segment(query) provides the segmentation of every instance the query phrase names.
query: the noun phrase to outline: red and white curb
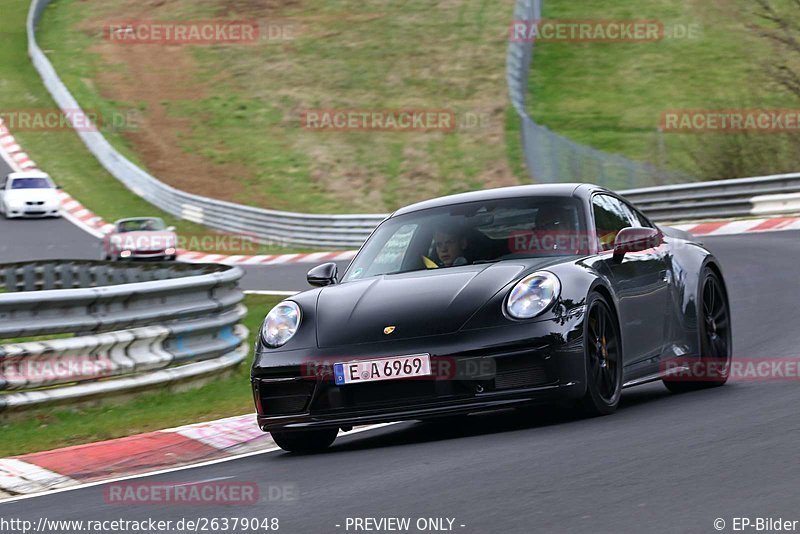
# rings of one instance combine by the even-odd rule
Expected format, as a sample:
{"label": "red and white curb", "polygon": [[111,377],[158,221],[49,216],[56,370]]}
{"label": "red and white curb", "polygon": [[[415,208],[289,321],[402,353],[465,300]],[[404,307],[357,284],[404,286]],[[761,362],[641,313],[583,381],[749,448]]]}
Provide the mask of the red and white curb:
{"label": "red and white curb", "polygon": [[266,255],[245,256],[241,255],[228,256],[187,251],[179,251],[177,259],[182,262],[193,263],[219,263],[229,265],[273,265],[299,263],[321,263],[335,261],[348,261],[355,257],[357,251],[320,252],[300,254]]}
{"label": "red and white curb", "polygon": [[[225,255],[183,250],[179,250],[177,259],[182,262],[193,263],[217,263],[231,265],[272,265],[298,263],[321,263],[331,261],[348,261],[354,257],[357,251],[343,251],[274,255]],[[113,230],[114,226],[93,213],[63,190],[59,194],[64,217],[98,238],[102,238]]]}
{"label": "red and white curb", "polygon": [[[274,255],[227,255],[183,250],[179,250],[178,260],[191,263],[218,263],[232,265],[273,265],[299,263],[321,263],[329,261],[348,261],[355,257],[357,251],[343,251]],[[742,220],[726,220],[714,222],[684,223],[673,226],[699,236],[712,235],[731,235],[747,233],[787,230],[800,230],[800,217],[778,217]],[[96,215],[67,193],[62,191],[60,195],[63,216],[80,228],[100,239],[113,230],[113,225]],[[21,148],[0,118],[0,154],[16,171],[36,169],[36,165]]]}
{"label": "red and white curb", "polygon": [[200,423],[107,441],[0,459],[0,499],[23,495],[27,495],[115,478],[145,473],[248,453],[276,447],[270,435],[261,431],[256,424],[255,413],[204,423]]}
{"label": "red and white curb", "polygon": [[16,172],[25,171],[36,170],[36,165],[22,149],[8,129],[0,117],[0,154]]}
{"label": "red and white curb", "polygon": [[800,217],[778,217],[774,218],[768,218],[737,220],[730,220],[710,222],[703,222],[676,224],[671,226],[691,233],[698,236],[733,235],[751,233],[768,232],[790,230],[800,230]]}
{"label": "red and white curb", "polygon": [[[298,263],[320,263],[330,261],[348,261],[355,256],[356,251],[342,251],[273,255],[227,255],[181,250],[177,260],[192,263],[218,263],[232,265],[270,265]],[[59,191],[62,215],[69,221],[100,240],[113,230],[114,226],[92,212],[64,191]],[[36,164],[22,149],[0,118],[0,157],[7,161],[15,172],[37,170]]]}

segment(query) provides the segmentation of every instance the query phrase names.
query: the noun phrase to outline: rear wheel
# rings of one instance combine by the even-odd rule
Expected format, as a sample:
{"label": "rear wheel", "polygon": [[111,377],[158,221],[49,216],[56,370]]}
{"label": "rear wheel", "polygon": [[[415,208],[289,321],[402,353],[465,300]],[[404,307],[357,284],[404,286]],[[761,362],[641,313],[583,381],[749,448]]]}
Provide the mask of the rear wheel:
{"label": "rear wheel", "polygon": [[[713,270],[705,268],[701,275],[700,298],[698,309],[698,325],[701,353],[697,367],[689,370],[688,376],[678,375],[672,379],[664,378],[664,384],[671,392],[678,393],[723,385],[728,381],[732,355],[731,330],[729,306],[721,280]],[[688,364],[696,363],[687,360]]]}
{"label": "rear wheel", "polygon": [[279,447],[287,452],[306,453],[320,452],[328,448],[334,441],[338,434],[338,428],[331,429],[271,431],[272,438]]}
{"label": "rear wheel", "polygon": [[582,409],[589,415],[607,415],[616,411],[621,396],[622,384],[622,358],[621,341],[617,318],[606,301],[600,294],[592,293],[587,300],[587,313],[584,325],[584,346],[587,374],[587,391],[581,402]]}

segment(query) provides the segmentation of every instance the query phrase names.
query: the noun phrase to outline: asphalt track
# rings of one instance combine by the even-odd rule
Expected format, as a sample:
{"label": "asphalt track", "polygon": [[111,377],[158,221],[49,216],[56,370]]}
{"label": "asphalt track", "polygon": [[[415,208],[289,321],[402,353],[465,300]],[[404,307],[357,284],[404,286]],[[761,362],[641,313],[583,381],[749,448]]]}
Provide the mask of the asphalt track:
{"label": "asphalt track", "polygon": [[[259,482],[263,501],[254,506],[138,506],[105,504],[102,485],[0,505],[0,517],[32,519],[164,519],[230,517],[279,517],[280,531],[289,534],[355,532],[345,528],[347,517],[411,517],[455,517],[454,530],[462,533],[551,532],[716,532],[712,522],[721,517],[730,533],[733,517],[800,519],[797,504],[800,470],[797,453],[800,436],[800,389],[796,382],[733,382],[721,389],[672,396],[658,383],[625,391],[620,411],[608,418],[582,419],[551,409],[476,416],[448,423],[402,423],[339,438],[329,452],[313,456],[298,456],[277,452],[141,479],[148,482],[189,483],[220,479],[230,482]],[[706,242],[723,262],[731,296],[735,357],[785,358],[797,355],[800,342],[800,281],[796,278],[800,256],[800,232],[707,238]],[[270,502],[268,485],[294,487],[292,498]]]}
{"label": "asphalt track", "polygon": [[[101,241],[64,219],[18,219],[6,220],[0,214],[0,263],[46,259],[101,259]],[[254,266],[241,266],[246,273],[240,285],[246,290],[299,291],[310,288],[306,282],[306,273],[314,264],[298,263],[297,264]],[[347,267],[347,262],[339,262],[340,269]]]}
{"label": "asphalt track", "polygon": [[[0,214],[0,263],[34,260],[55,259],[101,259],[101,241],[64,219],[52,219],[6,220]],[[299,291],[310,288],[306,282],[306,273],[313,265],[305,263],[263,266],[241,266],[246,273],[240,285],[246,290],[281,291]],[[0,157],[0,175],[4,175],[12,171],[5,160]],[[340,269],[347,267],[347,262],[339,262]]]}

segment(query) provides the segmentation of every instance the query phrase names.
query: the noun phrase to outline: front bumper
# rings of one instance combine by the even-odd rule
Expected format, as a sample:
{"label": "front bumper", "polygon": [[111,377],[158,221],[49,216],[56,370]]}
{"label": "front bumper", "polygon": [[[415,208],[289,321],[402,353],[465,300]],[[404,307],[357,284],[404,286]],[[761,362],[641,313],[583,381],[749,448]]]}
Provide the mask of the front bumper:
{"label": "front bumper", "polygon": [[45,206],[37,206],[33,207],[28,206],[21,208],[6,208],[6,218],[36,218],[59,217],[62,216],[58,207],[53,208]]}
{"label": "front bumper", "polygon": [[[384,422],[430,418],[578,398],[584,396],[586,375],[582,331],[583,314],[579,312],[564,322],[549,321],[462,332],[440,336],[327,349],[275,351],[259,347],[252,370],[252,385],[259,425],[263,430],[344,427]],[[430,353],[434,375],[430,377],[394,380],[336,386],[331,371],[333,363],[421,353]]]}
{"label": "front bumper", "polygon": [[126,260],[145,261],[170,261],[175,260],[177,254],[167,254],[163,251],[133,251],[130,256],[120,258],[124,261]]}

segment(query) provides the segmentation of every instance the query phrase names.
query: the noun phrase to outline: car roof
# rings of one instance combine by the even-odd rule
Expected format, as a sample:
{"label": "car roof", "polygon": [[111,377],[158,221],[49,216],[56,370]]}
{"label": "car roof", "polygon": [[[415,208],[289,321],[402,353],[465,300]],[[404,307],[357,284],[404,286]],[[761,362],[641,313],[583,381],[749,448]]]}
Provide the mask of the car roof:
{"label": "car roof", "polygon": [[154,217],[137,217],[125,218],[117,220],[114,224],[116,225],[117,224],[125,222],[137,221],[150,220],[159,220],[164,221],[159,217]]}
{"label": "car roof", "polygon": [[39,171],[25,171],[21,172],[14,172],[7,175],[7,179],[28,178],[45,178],[50,179],[50,176],[46,173]]}
{"label": "car roof", "polygon": [[441,197],[416,203],[397,210],[392,216],[405,214],[427,209],[472,202],[524,197],[529,196],[580,197],[587,196],[596,191],[608,191],[601,187],[590,184],[580,183],[557,183],[555,184],[539,184],[507,187],[490,189],[464,193]]}

